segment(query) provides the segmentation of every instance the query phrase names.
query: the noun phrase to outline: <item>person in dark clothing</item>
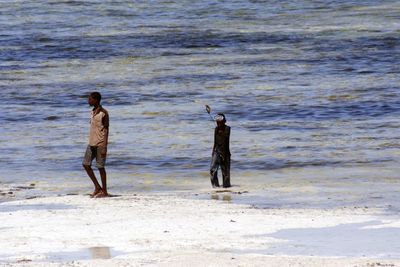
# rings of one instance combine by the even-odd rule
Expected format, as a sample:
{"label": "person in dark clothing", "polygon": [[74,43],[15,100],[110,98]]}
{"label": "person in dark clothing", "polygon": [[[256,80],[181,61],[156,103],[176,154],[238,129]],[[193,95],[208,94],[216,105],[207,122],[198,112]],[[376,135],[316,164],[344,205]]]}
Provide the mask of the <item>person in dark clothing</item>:
{"label": "person in dark clothing", "polygon": [[219,113],[215,118],[217,125],[214,134],[214,144],[212,154],[212,159],[210,169],[210,175],[211,183],[213,187],[219,187],[218,174],[218,168],[221,167],[222,174],[223,178],[223,188],[231,187],[230,180],[230,159],[231,157],[229,145],[230,135],[231,128],[226,124],[226,118],[223,113]]}

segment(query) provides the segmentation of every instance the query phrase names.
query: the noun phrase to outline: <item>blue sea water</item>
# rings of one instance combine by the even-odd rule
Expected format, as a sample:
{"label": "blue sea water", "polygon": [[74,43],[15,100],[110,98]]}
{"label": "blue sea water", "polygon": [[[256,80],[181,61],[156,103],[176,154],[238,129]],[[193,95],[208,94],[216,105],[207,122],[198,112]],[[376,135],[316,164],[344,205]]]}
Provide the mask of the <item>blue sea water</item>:
{"label": "blue sea water", "polygon": [[249,0],[217,1],[156,0],[148,1],[0,1],[0,183],[2,187],[35,184],[35,195],[91,192],[91,183],[80,166],[88,138],[90,108],[86,99],[89,92],[100,91],[103,96],[103,104],[110,114],[110,142],[107,166],[111,193],[190,190],[208,193],[210,186],[208,174],[214,126],[204,108],[205,104],[211,105],[213,112],[224,112],[231,127],[232,179],[234,190],[250,192],[232,197],[264,206],[295,205],[375,205],[398,211],[400,140],[399,134],[400,96],[400,3],[396,1],[274,1]]}

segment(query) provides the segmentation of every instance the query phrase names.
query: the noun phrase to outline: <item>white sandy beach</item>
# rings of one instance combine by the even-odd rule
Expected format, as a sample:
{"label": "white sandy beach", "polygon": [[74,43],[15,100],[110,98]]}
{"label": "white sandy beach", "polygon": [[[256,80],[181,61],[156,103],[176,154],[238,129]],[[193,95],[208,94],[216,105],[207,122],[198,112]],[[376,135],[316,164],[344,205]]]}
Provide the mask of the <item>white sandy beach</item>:
{"label": "white sandy beach", "polygon": [[0,203],[1,238],[0,243],[0,265],[5,266],[358,266],[400,266],[400,246],[399,242],[400,216],[386,215],[383,210],[358,208],[322,209],[260,209],[244,205],[233,204],[226,201],[186,199],[176,194],[134,194],[102,199],[92,199],[85,195],[50,197]]}

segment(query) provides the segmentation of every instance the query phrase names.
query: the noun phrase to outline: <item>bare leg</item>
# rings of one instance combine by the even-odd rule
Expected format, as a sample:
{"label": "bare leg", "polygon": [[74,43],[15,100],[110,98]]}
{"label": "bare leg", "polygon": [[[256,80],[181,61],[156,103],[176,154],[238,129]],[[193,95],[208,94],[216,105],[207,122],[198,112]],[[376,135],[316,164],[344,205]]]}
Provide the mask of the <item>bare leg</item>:
{"label": "bare leg", "polygon": [[101,188],[103,195],[104,196],[108,196],[107,187],[106,179],[107,177],[105,168],[99,168],[100,176],[101,176],[102,186],[102,190]]}
{"label": "bare leg", "polygon": [[95,187],[95,191],[90,195],[93,196],[97,194],[102,191],[102,189],[96,178],[92,168],[90,167],[92,166],[84,165],[83,165],[88,175],[92,181]]}

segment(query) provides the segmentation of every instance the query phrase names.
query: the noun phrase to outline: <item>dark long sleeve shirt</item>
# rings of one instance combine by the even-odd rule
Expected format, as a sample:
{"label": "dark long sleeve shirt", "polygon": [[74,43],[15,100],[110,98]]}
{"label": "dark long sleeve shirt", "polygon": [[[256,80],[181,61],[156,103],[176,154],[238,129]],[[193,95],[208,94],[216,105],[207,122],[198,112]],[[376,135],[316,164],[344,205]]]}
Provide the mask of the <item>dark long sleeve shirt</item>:
{"label": "dark long sleeve shirt", "polygon": [[220,153],[223,157],[230,156],[230,147],[229,149],[230,133],[231,129],[227,124],[223,130],[218,128],[218,127],[215,128],[214,137],[214,142],[213,153],[216,152]]}

